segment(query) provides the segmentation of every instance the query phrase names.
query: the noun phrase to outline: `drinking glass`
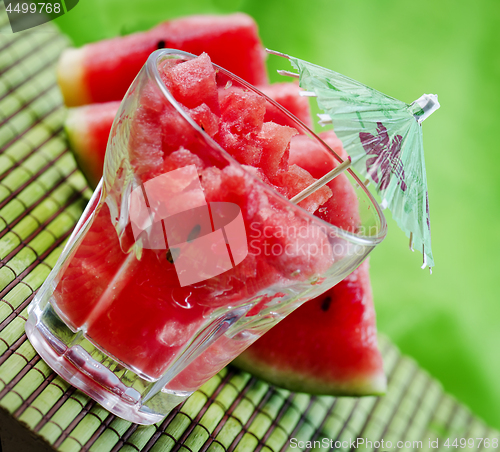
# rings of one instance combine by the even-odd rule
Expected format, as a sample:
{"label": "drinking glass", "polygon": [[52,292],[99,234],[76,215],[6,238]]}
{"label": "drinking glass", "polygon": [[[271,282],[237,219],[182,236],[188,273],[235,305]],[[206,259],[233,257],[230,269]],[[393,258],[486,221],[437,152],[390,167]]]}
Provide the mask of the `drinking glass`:
{"label": "drinking glass", "polygon": [[[194,55],[164,48],[152,54],[124,97],[110,133],[102,179],[55,266],[30,306],[26,332],[34,347],[52,369],[116,415],[141,425],[157,422],[280,320],[306,301],[321,294],[351,273],[386,235],[386,224],[381,209],[351,170],[338,177],[348,178],[354,196],[350,203],[359,211],[356,227],[343,229],[324,221],[289,200],[264,181],[257,169],[239,163],[210,136],[216,134],[193,120],[194,113],[178,103],[163,82],[158,68],[163,65],[170,67],[192,60]],[[252,86],[215,64],[218,91],[241,89],[264,97],[267,109],[300,132],[312,149],[323,149],[341,163],[342,159],[304,124]]]}

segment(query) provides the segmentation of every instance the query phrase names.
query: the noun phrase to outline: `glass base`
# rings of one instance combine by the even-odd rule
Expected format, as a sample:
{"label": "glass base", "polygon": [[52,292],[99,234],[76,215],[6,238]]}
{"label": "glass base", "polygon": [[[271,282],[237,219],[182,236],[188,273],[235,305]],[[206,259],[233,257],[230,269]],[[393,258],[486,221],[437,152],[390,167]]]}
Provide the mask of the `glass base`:
{"label": "glass base", "polygon": [[124,419],[138,424],[149,425],[159,422],[174,408],[186,399],[191,393],[177,393],[163,388],[158,391],[154,382],[148,381],[110,358],[96,348],[79,333],[74,333],[63,323],[49,304],[42,312],[32,309],[25,327],[28,338],[35,349],[44,361],[65,380],[95,400],[112,413]]}

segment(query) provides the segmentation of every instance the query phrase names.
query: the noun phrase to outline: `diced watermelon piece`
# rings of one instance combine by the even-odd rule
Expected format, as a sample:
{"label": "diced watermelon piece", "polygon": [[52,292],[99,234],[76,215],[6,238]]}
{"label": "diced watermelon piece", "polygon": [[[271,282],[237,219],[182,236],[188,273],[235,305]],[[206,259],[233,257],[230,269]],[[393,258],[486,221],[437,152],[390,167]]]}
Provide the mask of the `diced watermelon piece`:
{"label": "diced watermelon piece", "polygon": [[219,129],[220,118],[215,114],[210,109],[206,104],[202,104],[192,109],[188,109],[188,113],[195,122],[209,135],[213,137],[218,133]]}
{"label": "diced watermelon piece", "polygon": [[[198,154],[203,144],[192,128],[190,123],[162,95],[155,83],[149,81],[141,87],[139,101],[132,118],[129,145],[129,154],[131,163],[137,175],[144,181],[161,174],[163,162],[169,155],[183,148]],[[201,127],[206,126],[210,133],[216,134],[219,118],[212,110],[219,111],[218,94],[215,78],[215,72],[208,56],[204,54],[197,58],[174,65],[160,65],[160,75],[169,89],[178,99],[180,106],[186,109],[188,113],[192,113],[195,120],[199,121]],[[193,91],[193,98],[188,96]]]}
{"label": "diced watermelon piece", "polygon": [[266,102],[264,98],[253,92],[233,88],[219,91],[220,98],[221,116],[229,132],[241,135],[252,134],[256,134],[261,130],[264,120],[264,116],[266,112]]}
{"label": "diced watermelon piece", "polygon": [[172,152],[169,156],[166,157],[163,164],[163,173],[169,172],[174,170],[178,168],[182,168],[189,165],[195,165],[198,171],[202,171],[206,166],[203,160],[195,154],[184,148],[180,147],[177,151]]}
{"label": "diced watermelon piece", "polygon": [[264,60],[265,53],[259,38],[256,25],[252,18],[242,13],[237,13],[226,16],[192,16],[178,19],[163,23],[148,31],[88,44],[78,49],[68,49],[61,55],[58,65],[58,80],[66,105],[71,106],[122,99],[129,86],[151,53],[158,48],[171,48],[183,50],[198,55],[206,51],[216,63],[253,84],[267,84],[267,77]]}
{"label": "diced watermelon piece", "polygon": [[[296,195],[316,181],[307,171],[295,164],[291,164],[287,172],[282,172],[275,178],[275,182],[278,186],[283,187],[287,190],[287,197],[291,198]],[[332,197],[332,190],[326,185],[317,190],[302,201],[298,205],[312,213],[313,213],[330,198]]]}
{"label": "diced watermelon piece", "polygon": [[[268,196],[260,185],[242,169],[234,165],[228,165],[223,170],[213,167],[208,167],[200,172],[200,177],[207,201],[212,202],[228,202],[237,204],[241,209],[243,215],[247,237],[251,237],[253,226],[263,224],[257,216],[263,207],[269,205]],[[204,282],[209,286],[216,284],[222,288],[230,282],[228,286],[232,288],[231,293],[235,293],[240,298],[242,293],[250,297],[269,286],[280,282],[283,278],[282,272],[263,255],[254,253],[249,242],[249,254],[242,263],[213,280]],[[228,293],[227,288],[224,293]]]}
{"label": "diced watermelon piece", "polygon": [[[143,87],[141,94],[140,102],[135,112],[130,125],[129,154],[130,161],[135,170],[136,174],[144,180],[148,179],[160,174],[163,163],[163,139],[161,131],[164,123],[163,119],[167,113],[167,107],[166,102],[163,102],[156,93],[155,87],[151,84],[148,84]],[[172,117],[177,118],[178,116],[175,111],[171,113]],[[181,146],[179,144],[172,150],[176,150]],[[168,126],[172,127],[172,121],[170,121]],[[169,110],[174,110],[171,106]]]}
{"label": "diced watermelon piece", "polygon": [[[307,98],[299,95],[302,90],[297,83],[285,82],[259,86],[257,88],[270,98],[274,100],[299,119],[309,128],[313,127],[309,102]],[[283,125],[294,127],[294,122],[280,110],[268,103],[264,120],[267,122],[270,121]]]}
{"label": "diced watermelon piece", "polygon": [[215,72],[214,68],[208,55],[204,53],[197,58],[172,66],[160,65],[159,70],[161,78],[171,93],[177,101],[189,109],[194,109],[204,103],[213,113],[217,114],[220,112]]}
{"label": "diced watermelon piece", "polygon": [[258,179],[259,179],[271,187],[277,192],[281,194],[286,197],[287,196],[287,192],[286,188],[280,187],[275,185],[270,181],[261,168],[251,166],[247,165],[242,165],[242,166],[245,170],[246,171],[251,174]]}
{"label": "diced watermelon piece", "polygon": [[273,182],[280,172],[288,171],[288,162],[290,143],[291,138],[298,134],[297,130],[288,126],[284,126],[271,122],[267,122],[263,124],[262,129],[258,136],[258,139],[262,146],[263,151],[260,162],[260,166],[268,178]]}
{"label": "diced watermelon piece", "polygon": [[234,364],[271,383],[292,391],[318,394],[362,396],[367,395],[383,394],[386,388],[386,378],[384,374],[382,358],[377,346],[375,314],[368,271],[368,262],[364,262],[359,268],[341,282],[322,295],[307,302],[266,333],[235,360]]}
{"label": "diced watermelon piece", "polygon": [[255,166],[259,163],[262,153],[262,148],[260,144],[256,139],[257,135],[261,130],[266,109],[266,104],[265,99],[252,92],[247,92],[233,89],[226,92],[220,89],[220,95],[221,121],[217,140],[221,146],[241,163]]}
{"label": "diced watermelon piece", "polygon": [[201,172],[201,181],[207,200],[212,201],[232,202],[240,206],[246,224],[250,224],[254,217],[262,206],[267,206],[268,202],[268,197],[259,184],[243,170],[235,165],[228,165],[222,170],[213,167],[208,168]]}
{"label": "diced watermelon piece", "polygon": [[102,176],[103,163],[110,131],[114,119],[121,102],[116,101],[103,104],[92,105],[69,109],[67,115],[65,123],[65,128],[68,138],[70,146],[73,150],[77,161],[83,173],[92,187],[96,186]]}

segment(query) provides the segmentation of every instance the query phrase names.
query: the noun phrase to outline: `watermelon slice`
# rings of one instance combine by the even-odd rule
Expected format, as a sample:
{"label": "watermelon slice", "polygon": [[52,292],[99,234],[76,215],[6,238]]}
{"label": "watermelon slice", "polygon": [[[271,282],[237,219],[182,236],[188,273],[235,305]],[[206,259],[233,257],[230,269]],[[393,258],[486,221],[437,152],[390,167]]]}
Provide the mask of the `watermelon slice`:
{"label": "watermelon slice", "polygon": [[[259,90],[277,102],[300,120],[309,128],[313,127],[309,102],[307,98],[299,95],[302,90],[297,83],[284,82],[267,85],[257,86]],[[265,121],[271,121],[279,124],[293,127],[293,121],[289,118],[280,110],[272,105],[268,105],[266,110]]]}
{"label": "watermelon slice", "polygon": [[273,384],[292,391],[316,394],[345,395],[357,396],[383,394],[386,388],[386,379],[383,369],[382,357],[377,347],[377,341],[374,309],[368,271],[368,263],[366,260],[359,268],[341,282],[322,295],[307,302],[275,326],[233,361],[235,365]]}
{"label": "watermelon slice", "polygon": [[65,123],[65,128],[70,146],[81,169],[91,187],[96,187],[102,175],[105,154],[108,140],[112,124],[119,107],[121,101],[114,101],[100,104],[93,104],[76,108],[69,109]]}
{"label": "watermelon slice", "polygon": [[148,31],[89,44],[77,49],[68,49],[61,55],[58,65],[58,80],[67,106],[75,106],[97,102],[103,102],[122,99],[131,83],[152,52],[159,48],[174,48],[198,55],[206,51],[214,62],[255,85],[268,83],[264,59],[264,51],[257,32],[257,27],[253,19],[241,12],[227,16],[192,16],[165,22]]}

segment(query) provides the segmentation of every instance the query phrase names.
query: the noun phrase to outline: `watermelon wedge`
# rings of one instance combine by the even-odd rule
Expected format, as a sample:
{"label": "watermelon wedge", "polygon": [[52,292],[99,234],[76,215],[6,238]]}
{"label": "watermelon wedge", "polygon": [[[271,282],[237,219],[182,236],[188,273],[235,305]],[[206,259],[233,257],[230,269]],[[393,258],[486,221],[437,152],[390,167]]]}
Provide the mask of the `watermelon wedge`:
{"label": "watermelon wedge", "polygon": [[95,188],[102,176],[105,154],[108,140],[112,124],[119,107],[121,101],[113,101],[104,103],[95,104],[69,109],[65,122],[65,128],[70,147],[73,152],[79,166],[91,187]]}
{"label": "watermelon wedge", "polygon": [[89,44],[77,49],[68,49],[62,54],[58,63],[58,81],[67,107],[99,102],[104,102],[122,99],[131,83],[152,52],[159,48],[174,48],[198,55],[204,52],[208,53],[214,63],[218,64],[254,85],[267,84],[267,78],[264,57],[264,51],[258,35],[257,26],[252,18],[242,13],[238,13],[225,16],[191,16],[162,23],[151,30]]}
{"label": "watermelon wedge", "polygon": [[[313,127],[309,102],[307,98],[299,95],[302,90],[297,83],[282,82],[268,85],[263,85],[256,87],[261,91],[272,99],[276,101],[310,128]],[[265,121],[272,121],[281,125],[285,125],[293,127],[293,122],[278,109],[268,105],[265,118]]]}
{"label": "watermelon wedge", "polygon": [[386,388],[386,379],[383,369],[382,357],[377,347],[375,316],[368,270],[368,264],[366,260],[359,268],[341,282],[322,295],[307,302],[275,326],[233,361],[235,365],[273,384],[292,391],[316,394],[345,395],[358,396],[383,394]]}
{"label": "watermelon wedge", "polygon": [[[112,124],[120,103],[118,100],[109,102],[97,103],[68,109],[65,126],[70,146],[82,171],[91,187],[96,187],[101,177],[107,143]],[[296,83],[278,83],[259,87],[259,89],[280,104],[307,125],[311,126],[309,103],[306,98],[298,96],[300,89]],[[290,125],[290,120],[282,112],[268,104],[264,119],[267,123],[271,121],[281,125]],[[205,123],[204,130],[209,131]],[[333,159],[330,155],[330,160],[334,164]],[[212,131],[211,136],[217,131]],[[323,158],[321,153],[319,158]]]}

